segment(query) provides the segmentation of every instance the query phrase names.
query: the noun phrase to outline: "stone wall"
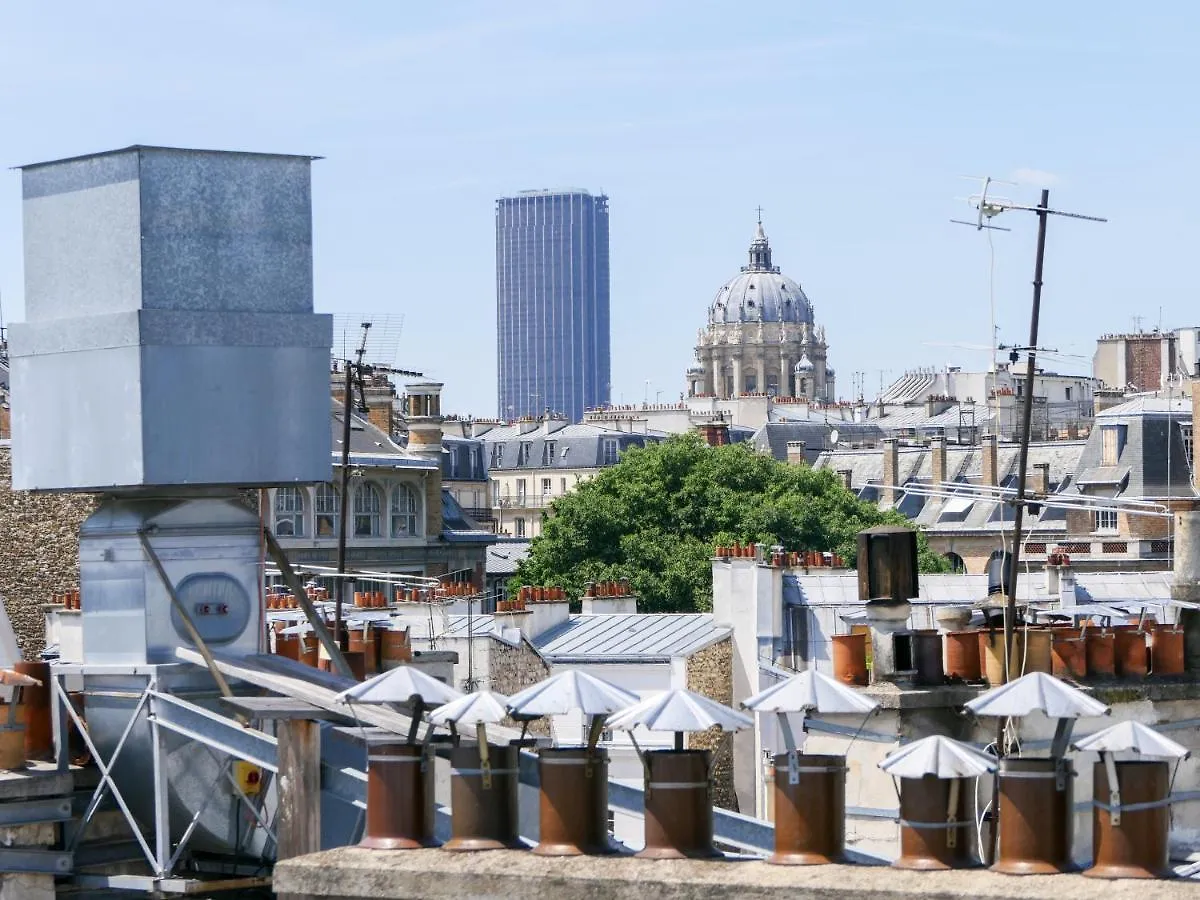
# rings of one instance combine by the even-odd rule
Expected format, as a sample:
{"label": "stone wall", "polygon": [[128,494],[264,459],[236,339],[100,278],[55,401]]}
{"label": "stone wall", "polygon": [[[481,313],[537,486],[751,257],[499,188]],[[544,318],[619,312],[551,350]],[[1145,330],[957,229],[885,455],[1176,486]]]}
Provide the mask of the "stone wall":
{"label": "stone wall", "polygon": [[[701,650],[687,659],[686,667],[687,689],[707,696],[725,705],[733,705],[732,640],[727,638]],[[713,802],[718,807],[739,812],[733,777],[733,739],[730,733],[711,730],[688,735],[687,746],[692,749],[705,749],[713,751]]]}
{"label": "stone wall", "polygon": [[[488,688],[503,695],[507,696],[546,678],[551,674],[549,666],[527,640],[522,638],[519,644],[514,647],[497,640],[491,640],[491,657],[489,662],[490,680]],[[546,737],[551,737],[550,722],[548,718],[540,718],[529,723],[528,734]],[[520,729],[521,725],[507,718],[502,723],[507,727]]]}
{"label": "stone wall", "polygon": [[68,494],[37,494],[11,491],[11,453],[9,447],[0,447],[0,593],[24,658],[35,658],[44,647],[44,623],[40,605],[51,601],[52,594],[78,586],[78,530],[81,523],[95,508],[94,500],[90,495]]}

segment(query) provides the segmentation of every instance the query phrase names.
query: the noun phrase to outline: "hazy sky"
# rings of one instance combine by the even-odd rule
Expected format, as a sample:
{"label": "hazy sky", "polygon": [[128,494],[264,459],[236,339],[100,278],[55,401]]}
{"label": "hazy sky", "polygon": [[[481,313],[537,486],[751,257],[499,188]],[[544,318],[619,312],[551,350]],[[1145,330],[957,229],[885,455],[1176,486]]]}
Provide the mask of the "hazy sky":
{"label": "hazy sky", "polygon": [[[1109,216],[1110,224],[1053,221],[1048,244],[1042,344],[1090,357],[1097,334],[1135,326],[1197,324],[1195,264],[1200,231],[1191,208],[1199,143],[1196,61],[1200,3],[893,2],[529,2],[83,2],[0,3],[0,162],[7,166],[142,143],[321,155],[313,170],[317,310],[403,320],[396,362],[445,380],[448,410],[495,414],[494,198],[524,188],[579,186],[611,196],[613,401],[634,401],[677,398],[712,295],[743,263],[759,203],[778,265],[803,285],[826,329],[840,394],[850,394],[854,372],[864,372],[869,394],[908,367],[985,364],[986,354],[951,346],[988,344],[989,253],[986,236],[948,222],[974,187],[957,176],[985,174],[1024,182],[1007,193],[1033,201],[1044,182],[1056,207]],[[995,290],[1002,341],[1026,342],[1035,219],[1011,212],[1012,234],[995,233]],[[0,293],[7,321],[23,318],[19,175],[0,173]],[[1059,369],[1088,364],[1063,357]]]}

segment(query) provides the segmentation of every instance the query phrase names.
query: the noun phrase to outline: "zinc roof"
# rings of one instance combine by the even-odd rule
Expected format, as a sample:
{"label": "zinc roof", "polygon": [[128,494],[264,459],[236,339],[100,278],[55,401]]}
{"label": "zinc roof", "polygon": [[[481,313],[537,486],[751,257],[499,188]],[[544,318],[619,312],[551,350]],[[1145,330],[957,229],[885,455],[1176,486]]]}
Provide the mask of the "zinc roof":
{"label": "zinc roof", "polygon": [[573,615],[566,622],[535,638],[535,646],[548,662],[587,662],[598,663],[624,661],[649,662],[666,662],[675,657],[688,656],[730,634],[730,628],[716,624],[711,614],[635,614]]}

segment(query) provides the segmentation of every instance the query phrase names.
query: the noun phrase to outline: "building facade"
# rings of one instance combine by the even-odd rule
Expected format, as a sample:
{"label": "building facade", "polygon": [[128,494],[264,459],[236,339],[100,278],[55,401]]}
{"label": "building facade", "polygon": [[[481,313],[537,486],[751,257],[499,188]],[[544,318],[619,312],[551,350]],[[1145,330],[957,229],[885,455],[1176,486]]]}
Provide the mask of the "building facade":
{"label": "building facade", "polygon": [[1129,393],[1164,390],[1167,386],[1167,376],[1181,374],[1190,376],[1194,374],[1195,338],[1191,333],[1191,369],[1184,365],[1182,373],[1177,351],[1178,343],[1176,332],[1151,331],[1121,334],[1107,334],[1098,339],[1093,361],[1093,375],[1107,387]]}
{"label": "building facade", "polygon": [[605,468],[615,464],[626,449],[660,440],[665,436],[658,433],[629,433],[601,427],[588,423],[570,424],[563,418],[530,419],[492,428],[483,435],[491,494],[490,498],[496,532],[518,538],[534,538],[540,534],[543,520],[550,512],[552,503]]}
{"label": "building facade", "polygon": [[[486,549],[495,537],[469,518],[443,481],[447,455],[443,449],[438,400],[441,384],[410,385],[406,399],[409,409],[407,446],[401,446],[367,416],[351,415],[348,504],[346,511],[347,561],[350,568],[425,576],[451,576],[484,586]],[[340,395],[331,400],[333,482],[262,490],[263,516],[294,563],[318,567],[335,566],[343,500],[340,487],[344,413]],[[387,408],[378,403],[372,409]]]}
{"label": "building facade", "polygon": [[[1023,558],[1030,567],[1040,568],[1055,547],[1067,551],[1076,567],[1084,571],[1146,571],[1167,568],[1174,553],[1173,515],[1200,506],[1193,462],[1192,426],[1197,398],[1191,400],[1139,397],[1099,413],[1086,440],[1035,442],[1029,446],[1027,490],[1044,501],[1024,519]],[[931,549],[947,557],[956,571],[983,574],[990,560],[1003,553],[1012,534],[1013,510],[1002,498],[1017,488],[1020,446],[986,434],[977,446],[955,446],[939,436],[919,444],[886,437],[876,448],[824,450],[814,466],[834,471],[859,498],[902,513],[926,533]]]}
{"label": "building facade", "polygon": [[738,398],[744,395],[799,397],[822,401],[835,399],[834,371],[827,367],[824,329],[816,324],[812,306],[798,282],[782,274],[780,268],[773,263],[772,252],[760,219],[749,252],[749,263],[719,289],[709,307],[707,326],[699,333],[695,363],[687,372],[688,395],[694,397]]}
{"label": "building facade", "polygon": [[610,394],[609,242],[608,197],[579,190],[521,192],[516,196],[496,201],[498,388],[498,416],[509,420],[550,411],[578,422],[586,409],[607,404]]}

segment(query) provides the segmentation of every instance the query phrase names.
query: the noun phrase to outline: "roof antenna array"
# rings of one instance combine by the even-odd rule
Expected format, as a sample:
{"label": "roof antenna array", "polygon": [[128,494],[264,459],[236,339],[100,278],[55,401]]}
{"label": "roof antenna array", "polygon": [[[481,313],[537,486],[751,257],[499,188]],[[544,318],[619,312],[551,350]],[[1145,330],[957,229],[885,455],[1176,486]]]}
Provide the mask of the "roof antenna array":
{"label": "roof antenna array", "polygon": [[[976,222],[962,222],[979,230],[1008,230],[989,224],[997,215],[1010,210],[1034,212],[1038,218],[1038,227],[1029,340],[1026,347],[1010,349],[1028,354],[1023,398],[1016,496],[1009,501],[1014,507],[1012,550],[1009,561],[1009,577],[1004,619],[1005,681],[1010,681],[1013,673],[1008,672],[1008,661],[1013,659],[1017,610],[1017,595],[1022,530],[1024,511],[1031,503],[1026,493],[1029,450],[1035,377],[1035,359],[1037,351],[1047,223],[1051,215],[1096,222],[1107,222],[1104,218],[1052,209],[1049,205],[1049,189],[1042,188],[1039,203],[1035,206],[991,195],[988,190],[995,180],[984,176],[980,193],[971,197],[966,201],[977,211]],[[997,746],[1004,753],[1004,720],[1000,721]],[[993,857],[996,851],[998,831],[993,834]],[[998,808],[998,794],[993,794],[993,809]]]}
{"label": "roof antenna array", "polygon": [[981,230],[985,229],[1009,232],[1011,229],[990,224],[990,220],[1006,209],[1011,207],[1011,201],[1004,198],[989,196],[989,190],[993,184],[1002,184],[1012,186],[1017,186],[1012,182],[1000,181],[987,176],[960,176],[981,181],[982,186],[979,193],[963,199],[976,211],[977,215],[975,221],[951,219],[953,223],[965,225]]}

